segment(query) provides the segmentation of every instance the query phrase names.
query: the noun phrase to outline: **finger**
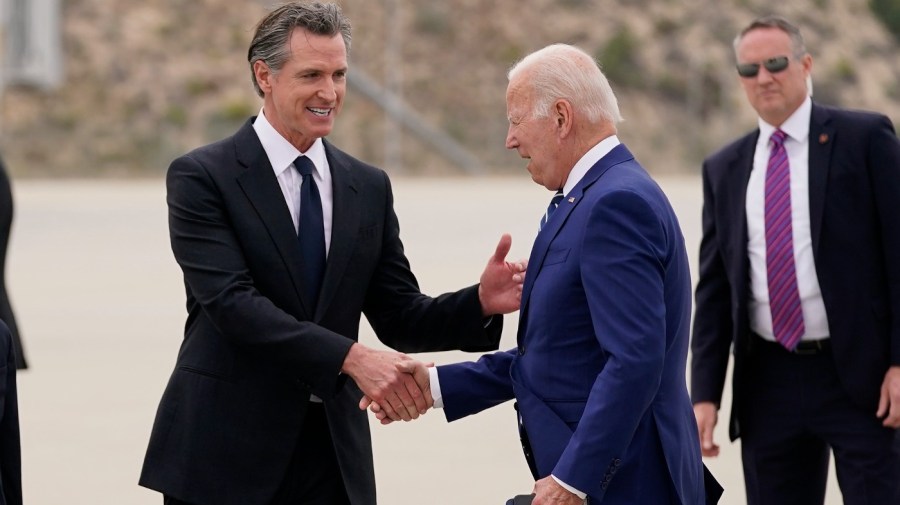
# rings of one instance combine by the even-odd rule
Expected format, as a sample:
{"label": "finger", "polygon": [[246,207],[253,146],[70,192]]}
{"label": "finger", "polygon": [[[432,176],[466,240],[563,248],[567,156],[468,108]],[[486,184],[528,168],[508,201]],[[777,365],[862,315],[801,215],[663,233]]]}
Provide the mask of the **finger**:
{"label": "finger", "polygon": [[361,399],[359,403],[359,406],[360,410],[366,410],[370,405],[374,405],[374,403],[369,397],[364,395]]}
{"label": "finger", "polygon": [[400,403],[396,401],[393,402],[386,397],[384,401],[380,403],[381,407],[386,416],[392,420],[396,421],[403,420],[396,410],[394,407]]}
{"label": "finger", "polygon": [[882,386],[876,417],[880,418],[884,417],[887,413],[889,405],[889,395],[886,387]]}
{"label": "finger", "polygon": [[508,253],[511,248],[511,235],[507,234],[503,234],[500,239],[496,248],[494,254],[491,259],[493,262],[504,263],[506,257]]}
{"label": "finger", "polygon": [[395,410],[404,421],[409,421],[418,417],[418,409],[409,392],[410,384],[415,388],[414,382],[410,375],[406,374],[402,374],[399,378],[400,382],[394,390],[394,396],[396,403],[392,403]]}
{"label": "finger", "polygon": [[413,399],[416,407],[419,414],[425,414],[428,408],[433,407],[433,401],[431,393],[429,375],[426,366],[433,367],[433,362],[424,366],[419,362],[410,360],[396,363],[395,365],[398,370],[413,377],[416,386],[411,388],[407,384],[407,389]]}
{"label": "finger", "polygon": [[427,371],[425,371],[426,376],[424,380],[424,386],[420,383],[421,375],[419,372],[404,375],[404,383],[406,390],[412,401],[412,406],[406,403],[408,410],[411,406],[414,410],[410,411],[411,419],[417,419],[420,414],[424,414],[428,407],[426,397],[424,393],[424,389],[430,389],[428,384]]}
{"label": "finger", "polygon": [[419,410],[420,414],[425,414],[428,408],[432,407],[434,403],[431,392],[429,367],[433,367],[435,363],[428,363],[430,364],[417,366],[413,377],[423,397],[424,407]]}

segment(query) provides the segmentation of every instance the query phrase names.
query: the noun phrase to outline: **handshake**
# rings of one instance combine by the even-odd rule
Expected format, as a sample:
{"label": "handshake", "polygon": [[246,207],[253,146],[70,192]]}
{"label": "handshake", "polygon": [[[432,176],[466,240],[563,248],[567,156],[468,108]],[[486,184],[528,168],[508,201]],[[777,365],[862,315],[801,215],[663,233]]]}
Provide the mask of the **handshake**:
{"label": "handshake", "polygon": [[353,378],[364,394],[359,404],[361,410],[370,409],[382,424],[388,424],[394,421],[408,421],[416,419],[433,406],[428,369],[433,363],[425,364],[402,353],[371,349],[359,344],[354,344],[350,349],[342,370]]}

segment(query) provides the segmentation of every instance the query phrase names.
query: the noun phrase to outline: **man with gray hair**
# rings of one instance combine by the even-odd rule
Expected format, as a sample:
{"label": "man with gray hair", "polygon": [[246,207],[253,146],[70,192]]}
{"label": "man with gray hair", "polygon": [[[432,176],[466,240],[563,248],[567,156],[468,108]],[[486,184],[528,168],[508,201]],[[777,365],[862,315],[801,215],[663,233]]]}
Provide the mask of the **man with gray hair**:
{"label": "man with gray hair", "polygon": [[732,400],[729,437],[740,439],[748,505],[821,505],[824,501],[831,452],[845,505],[895,505],[900,503],[900,286],[900,145],[890,120],[881,114],[826,107],[811,100],[809,83],[813,62],[798,28],[784,18],[768,16],[753,21],[739,33],[734,44],[739,82],[758,117],[758,128],[709,156],[703,163],[703,231],[692,345],[691,391],[704,456],[713,457],[720,451],[713,438],[729,362],[733,355]]}
{"label": "man with gray hair", "polygon": [[[621,120],[616,97],[594,59],[576,47],[556,43],[529,55],[511,69],[506,97],[509,126],[506,145],[528,161],[527,169],[536,183],[555,193],[543,218],[529,260],[522,297],[517,349],[482,356],[480,360],[428,369],[433,399],[451,422],[515,398],[524,454],[536,481],[533,491],[534,505],[580,504],[586,501],[608,504],[714,504],[722,490],[703,466],[685,377],[691,302],[690,272],[680,225],[666,196],[617,137],[616,124]],[[377,402],[371,406],[383,423],[389,422]],[[423,365],[411,362],[403,365],[410,372]]]}
{"label": "man with gray hair", "polygon": [[458,349],[481,352],[497,348],[503,314],[518,309],[523,265],[504,262],[511,240],[505,235],[477,285],[432,299],[421,293],[403,250],[388,176],[378,169],[348,155],[325,140],[341,108],[346,88],[351,27],[336,4],[290,2],[274,10],[258,24],[248,55],[254,86],[263,100],[262,110],[229,138],[197,149],[173,161],[166,175],[170,236],[173,253],[184,274],[188,313],[184,337],[172,375],[160,402],[139,484],[163,492],[166,505],[376,505],[372,449],[367,416],[359,403],[364,394],[380,401],[392,419],[413,420],[431,406],[426,373],[405,374],[395,365],[410,358],[396,352],[376,350],[357,343],[361,313],[365,315],[381,341],[396,349],[410,352]]}

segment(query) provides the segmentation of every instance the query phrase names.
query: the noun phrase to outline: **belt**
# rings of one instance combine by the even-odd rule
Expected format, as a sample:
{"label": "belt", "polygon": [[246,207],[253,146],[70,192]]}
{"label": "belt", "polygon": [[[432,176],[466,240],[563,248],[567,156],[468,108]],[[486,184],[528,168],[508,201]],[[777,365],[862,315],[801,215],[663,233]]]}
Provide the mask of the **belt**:
{"label": "belt", "polygon": [[799,355],[816,355],[831,351],[831,346],[830,338],[804,341],[799,342],[793,351],[788,350],[778,342],[765,339],[754,333],[754,337],[759,341],[770,346],[776,347],[783,351]]}

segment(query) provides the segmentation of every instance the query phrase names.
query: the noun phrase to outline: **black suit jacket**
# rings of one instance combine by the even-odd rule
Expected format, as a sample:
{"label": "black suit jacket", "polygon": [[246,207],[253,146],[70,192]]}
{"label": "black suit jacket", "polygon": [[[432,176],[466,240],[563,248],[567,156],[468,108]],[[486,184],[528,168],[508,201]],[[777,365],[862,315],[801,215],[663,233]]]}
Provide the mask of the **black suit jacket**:
{"label": "black suit jacket", "polygon": [[22,499],[20,437],[17,402],[16,369],[15,353],[10,332],[5,324],[0,320],[0,505],[22,505]]}
{"label": "black suit jacket", "polygon": [[[809,139],[809,198],[812,246],[817,275],[826,310],[836,367],[847,394],[865,409],[876,412],[880,386],[889,365],[900,365],[900,145],[890,120],[883,115],[825,107],[813,103]],[[730,435],[733,440],[740,435],[739,417],[742,389],[754,386],[742,383],[743,363],[751,348],[748,303],[750,291],[745,204],[747,186],[759,133],[758,129],[710,156],[703,164],[704,201],[702,218],[703,236],[700,248],[700,275],[696,292],[696,308],[692,346],[692,400],[720,403],[731,348],[734,352],[733,397]]]}
{"label": "black suit jacket", "polygon": [[365,314],[381,341],[395,349],[408,352],[448,350],[486,351],[498,347],[502,319],[484,329],[476,286],[435,298],[422,295],[404,254],[388,175],[325,143],[333,180],[333,230],[325,275],[317,306],[304,299],[299,265],[302,260],[295,230],[270,163],[249,121],[232,137],[198,149],[172,162],[167,175],[167,197],[172,250],[184,274],[188,314],[184,338],[174,369],[159,406],[139,484],[196,505],[248,505],[269,503],[284,477],[312,393],[323,399],[346,489],[353,504],[376,504],[371,444],[366,412],[359,410],[360,389],[340,373],[343,360],[357,337],[361,314]]}
{"label": "black suit jacket", "polygon": [[14,211],[13,197],[9,178],[2,160],[0,160],[0,320],[6,323],[11,335],[15,351],[16,369],[26,369],[27,365],[19,335],[15,316],[7,294],[5,276],[6,255],[11,231]]}

